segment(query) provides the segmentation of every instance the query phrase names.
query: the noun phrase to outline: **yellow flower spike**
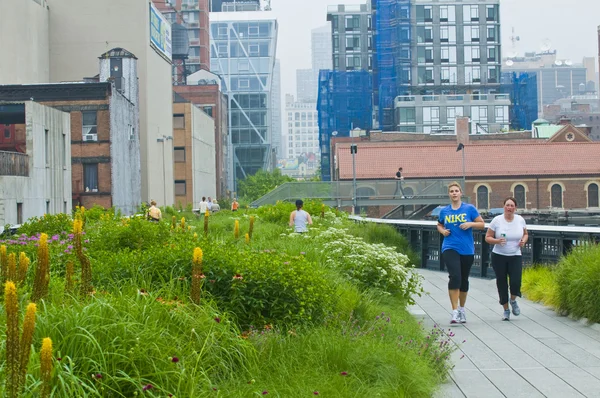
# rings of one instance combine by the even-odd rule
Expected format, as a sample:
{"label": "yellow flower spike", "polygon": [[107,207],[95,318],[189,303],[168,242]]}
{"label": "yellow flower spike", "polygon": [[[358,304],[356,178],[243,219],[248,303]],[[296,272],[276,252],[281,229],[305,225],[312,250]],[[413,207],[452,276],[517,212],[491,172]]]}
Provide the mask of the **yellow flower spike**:
{"label": "yellow flower spike", "polygon": [[185,230],[185,217],[182,217],[180,223],[182,230]]}
{"label": "yellow flower spike", "polygon": [[249,229],[248,234],[250,238],[252,238],[254,225],[255,219],[255,217],[254,216],[250,216],[249,221]]}
{"label": "yellow flower spike", "polygon": [[245,242],[246,244],[250,243],[250,237],[248,233],[246,233],[245,236]]}
{"label": "yellow flower spike", "polygon": [[234,235],[235,239],[238,239],[239,237],[239,220],[235,220],[234,227]]}
{"label": "yellow flower spike", "polygon": [[20,252],[19,261],[19,266],[17,280],[19,283],[23,283],[25,281],[30,263],[30,260],[24,252]]}
{"label": "yellow flower spike", "polygon": [[189,226],[187,228],[189,232],[191,230],[191,226]]}
{"label": "yellow flower spike", "polygon": [[1,282],[3,283],[7,280],[6,279],[8,264],[7,249],[5,245],[1,245],[3,246],[0,246],[0,277],[2,278]]}
{"label": "yellow flower spike", "polygon": [[195,238],[193,239],[197,239],[198,237],[197,233],[194,233],[193,237]]}
{"label": "yellow flower spike", "polygon": [[210,214],[208,208],[205,212],[205,217],[209,217]]}
{"label": "yellow flower spike", "polygon": [[49,253],[47,241],[48,236],[44,233],[42,233],[39,239],[38,250],[38,258],[34,281],[33,292],[31,298],[32,302],[37,302],[47,295],[50,276],[49,273]]}
{"label": "yellow flower spike", "polygon": [[6,313],[6,391],[9,397],[17,397],[19,390],[19,369],[20,365],[19,358],[19,321],[17,291],[15,284],[11,281],[5,283],[5,290],[4,305]]}
{"label": "yellow flower spike", "polygon": [[194,249],[193,256],[193,263],[196,264],[201,264],[203,259],[203,252],[201,248],[197,247]]}
{"label": "yellow flower spike", "polygon": [[20,345],[20,363],[19,386],[23,386],[25,383],[30,355],[32,342],[35,328],[35,324],[37,307],[35,303],[31,303],[27,306],[25,318],[23,324],[23,330]]}
{"label": "yellow flower spike", "polygon": [[49,397],[51,390],[51,377],[53,365],[53,355],[52,340],[49,338],[44,338],[42,344],[40,355],[40,366],[42,382],[43,383],[42,388],[41,397]]}
{"label": "yellow flower spike", "polygon": [[6,275],[8,280],[15,282],[16,282],[17,271],[16,266],[16,257],[15,253],[10,253],[8,256],[8,260],[7,273]]}

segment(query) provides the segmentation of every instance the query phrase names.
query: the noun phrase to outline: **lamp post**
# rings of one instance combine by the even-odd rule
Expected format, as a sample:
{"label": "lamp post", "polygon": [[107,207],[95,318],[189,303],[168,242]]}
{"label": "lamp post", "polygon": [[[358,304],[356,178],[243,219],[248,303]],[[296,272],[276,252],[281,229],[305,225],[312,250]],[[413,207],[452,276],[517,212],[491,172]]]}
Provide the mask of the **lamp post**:
{"label": "lamp post", "polygon": [[357,151],[357,146],[354,142],[354,134],[359,132],[360,128],[356,127],[350,131],[351,137],[351,149],[353,168],[353,206],[352,213],[354,216],[356,211],[357,205],[357,195],[356,174],[356,167],[355,162],[356,164],[355,158]]}
{"label": "lamp post", "polygon": [[[337,190],[336,195],[337,207],[340,208],[341,206],[341,202],[340,183],[340,179],[339,166],[338,162],[339,160],[334,157],[335,161],[334,164],[334,175],[336,179],[337,183],[336,182]],[[338,136],[338,131],[334,131],[330,134],[334,137]],[[333,152],[334,156],[336,152],[334,150]]]}
{"label": "lamp post", "polygon": [[466,181],[465,154],[465,146],[461,143],[459,143],[459,144],[456,151],[462,151],[462,169],[463,179],[462,183],[463,187],[462,186],[463,191],[466,191]]}

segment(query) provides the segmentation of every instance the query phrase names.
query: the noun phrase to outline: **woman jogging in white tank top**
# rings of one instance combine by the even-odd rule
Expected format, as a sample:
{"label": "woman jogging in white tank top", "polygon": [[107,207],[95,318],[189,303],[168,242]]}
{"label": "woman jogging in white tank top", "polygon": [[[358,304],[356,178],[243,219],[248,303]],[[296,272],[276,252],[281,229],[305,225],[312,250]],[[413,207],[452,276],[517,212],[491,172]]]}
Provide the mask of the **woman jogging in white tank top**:
{"label": "woman jogging in white tank top", "polygon": [[297,200],[296,203],[297,210],[293,211],[290,215],[290,219],[289,224],[290,226],[294,226],[294,231],[297,233],[303,233],[308,232],[307,225],[312,225],[312,220],[310,214],[302,209],[303,205],[303,200]]}

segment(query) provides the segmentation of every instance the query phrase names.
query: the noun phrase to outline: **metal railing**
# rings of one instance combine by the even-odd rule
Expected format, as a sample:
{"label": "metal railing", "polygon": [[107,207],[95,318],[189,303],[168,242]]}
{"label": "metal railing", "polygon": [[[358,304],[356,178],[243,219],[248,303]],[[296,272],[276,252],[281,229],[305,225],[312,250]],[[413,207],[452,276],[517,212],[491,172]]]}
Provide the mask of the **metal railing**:
{"label": "metal railing", "polygon": [[[358,206],[388,205],[400,205],[446,203],[448,200],[447,187],[453,180],[442,179],[438,180],[403,180],[400,190],[399,180],[357,180],[356,198]],[[322,200],[325,204],[333,206],[352,206],[353,192],[353,182],[345,181],[319,182],[293,182],[284,184],[252,203],[250,207],[258,207],[262,205],[274,204],[280,201],[294,201],[298,199],[315,199]]]}
{"label": "metal railing", "polygon": [[29,158],[27,154],[20,153],[16,152],[12,152],[0,151],[0,176],[29,176]]}
{"label": "metal railing", "polygon": [[[547,226],[543,225],[528,225],[529,240],[522,250],[524,266],[530,266],[534,264],[555,264],[574,247],[591,242],[600,242],[600,227]],[[421,262],[415,266],[444,272],[445,267],[441,257],[443,238],[437,230],[437,221],[390,220],[367,218],[351,216],[356,222],[371,222],[392,225],[407,238],[413,250],[419,254]],[[485,242],[485,235],[488,225],[484,231],[474,230],[475,250],[475,259],[471,273],[472,276],[478,276],[492,279],[496,277],[491,265],[491,254],[493,246]]]}

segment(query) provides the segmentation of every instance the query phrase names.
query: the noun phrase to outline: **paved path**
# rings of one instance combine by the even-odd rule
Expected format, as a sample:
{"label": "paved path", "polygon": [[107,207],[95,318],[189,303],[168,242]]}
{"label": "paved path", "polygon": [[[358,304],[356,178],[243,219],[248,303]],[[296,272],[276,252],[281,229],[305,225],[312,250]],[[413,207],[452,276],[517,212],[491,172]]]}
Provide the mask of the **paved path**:
{"label": "paved path", "polygon": [[[435,398],[460,397],[492,398],[497,397],[600,397],[600,330],[569,318],[558,316],[554,311],[543,306],[523,299],[519,301],[522,314],[518,317],[511,316],[511,322],[501,322],[501,307],[498,302],[495,280],[471,278],[470,292],[466,307],[468,323],[451,327],[455,334],[454,341],[460,346],[453,354],[454,369],[450,381],[443,386]],[[417,300],[417,305],[410,308],[415,317],[421,317],[429,327],[435,323],[449,327],[450,313],[447,292],[447,274],[428,270],[418,270],[425,278],[424,287],[427,294]]]}

